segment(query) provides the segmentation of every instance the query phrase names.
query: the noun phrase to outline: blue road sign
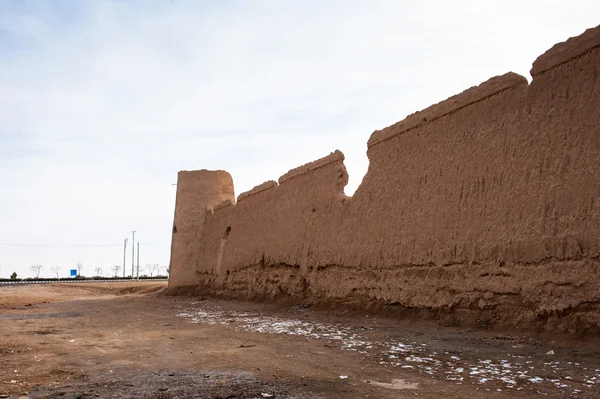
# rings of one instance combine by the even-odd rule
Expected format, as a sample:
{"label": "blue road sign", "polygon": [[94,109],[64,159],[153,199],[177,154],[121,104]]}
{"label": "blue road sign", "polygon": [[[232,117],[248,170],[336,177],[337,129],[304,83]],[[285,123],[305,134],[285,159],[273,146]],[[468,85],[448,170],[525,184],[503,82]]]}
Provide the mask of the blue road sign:
{"label": "blue road sign", "polygon": [[70,272],[70,276],[72,277],[76,277],[77,275],[77,270],[75,269],[71,269]]}

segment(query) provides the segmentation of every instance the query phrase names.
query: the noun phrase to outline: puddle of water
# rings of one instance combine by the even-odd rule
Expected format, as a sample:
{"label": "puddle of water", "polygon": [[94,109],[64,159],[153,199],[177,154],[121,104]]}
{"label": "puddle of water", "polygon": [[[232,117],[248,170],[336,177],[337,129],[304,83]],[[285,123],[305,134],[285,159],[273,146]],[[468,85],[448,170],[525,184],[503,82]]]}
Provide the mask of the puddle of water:
{"label": "puddle of water", "polygon": [[[366,356],[373,356],[382,366],[406,369],[438,377],[459,385],[468,383],[484,389],[502,387],[503,389],[520,391],[526,388],[539,392],[538,389],[559,391],[563,393],[577,394],[587,390],[597,391],[600,384],[600,370],[585,366],[581,363],[538,360],[529,356],[507,355],[507,359],[495,361],[488,359],[467,359],[445,351],[438,351],[428,348],[426,343],[413,341],[401,342],[393,341],[387,342],[371,340],[367,335],[347,326],[312,322],[247,312],[225,311],[216,306],[199,309],[185,309],[176,316],[187,318],[192,323],[199,323],[211,325],[228,325],[239,331],[302,336],[314,339],[325,339],[339,342],[342,349],[355,351]],[[582,376],[583,381],[575,381],[568,375],[574,372]]]}

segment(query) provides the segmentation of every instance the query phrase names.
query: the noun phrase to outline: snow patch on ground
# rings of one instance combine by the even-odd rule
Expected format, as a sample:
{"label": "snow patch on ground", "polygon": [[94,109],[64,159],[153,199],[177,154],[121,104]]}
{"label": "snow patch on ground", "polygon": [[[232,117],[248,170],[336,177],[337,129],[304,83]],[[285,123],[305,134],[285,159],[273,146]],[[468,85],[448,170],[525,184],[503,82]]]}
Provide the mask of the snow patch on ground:
{"label": "snow patch on ground", "polygon": [[[411,370],[445,379],[459,385],[469,383],[487,390],[495,389],[520,390],[528,388],[540,393],[539,389],[552,392],[557,390],[564,394],[575,394],[592,389],[596,392],[600,381],[600,370],[586,367],[578,363],[553,361],[553,362],[534,361],[531,356],[522,356],[508,355],[506,359],[495,361],[488,359],[472,359],[462,358],[448,352],[439,352],[428,349],[427,344],[422,342],[380,342],[369,339],[367,328],[358,333],[355,328],[341,325],[320,323],[247,312],[226,311],[216,306],[206,306],[200,309],[185,309],[176,316],[187,318],[189,322],[211,325],[228,325],[237,330],[242,331],[269,334],[284,334],[333,341],[339,343],[341,349],[356,351],[366,356],[372,356],[383,366]],[[582,382],[573,382],[568,372],[575,369],[583,371],[584,377]]]}

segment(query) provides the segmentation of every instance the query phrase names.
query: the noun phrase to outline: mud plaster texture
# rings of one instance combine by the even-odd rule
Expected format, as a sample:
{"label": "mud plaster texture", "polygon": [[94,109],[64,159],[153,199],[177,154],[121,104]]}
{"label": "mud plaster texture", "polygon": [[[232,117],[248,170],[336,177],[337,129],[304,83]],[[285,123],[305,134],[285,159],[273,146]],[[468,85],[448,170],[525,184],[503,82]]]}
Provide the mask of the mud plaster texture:
{"label": "mud plaster texture", "polygon": [[234,187],[231,175],[224,171],[213,171],[202,170],[198,171],[179,171],[178,176],[177,192],[171,251],[170,266],[172,271],[169,283],[171,287],[184,286],[196,281],[196,265],[198,250],[201,241],[207,207],[214,208],[228,200],[234,196]]}
{"label": "mud plaster texture", "polygon": [[179,172],[172,251],[170,291],[190,289],[226,296],[267,299],[281,296],[309,302],[350,303],[362,306],[389,305],[429,312],[448,324],[478,324],[575,332],[599,332],[600,326],[600,26],[553,47],[533,63],[531,83],[515,73],[498,76],[417,113],[385,129],[374,132],[368,142],[369,170],[352,198],[343,194],[348,178],[339,150],[244,193],[235,201],[231,177],[224,171]]}

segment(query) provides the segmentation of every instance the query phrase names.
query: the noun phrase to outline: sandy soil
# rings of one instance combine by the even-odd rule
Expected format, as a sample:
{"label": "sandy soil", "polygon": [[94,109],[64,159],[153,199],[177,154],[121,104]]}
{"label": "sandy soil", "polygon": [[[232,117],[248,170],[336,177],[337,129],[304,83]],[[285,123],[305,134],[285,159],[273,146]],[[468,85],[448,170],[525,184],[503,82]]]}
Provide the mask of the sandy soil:
{"label": "sandy soil", "polygon": [[600,351],[598,342],[563,336],[521,334],[442,328],[430,322],[391,318],[341,309],[319,310],[307,307],[214,300],[195,297],[170,297],[163,294],[166,283],[148,282],[59,284],[0,287],[0,397],[61,398],[441,398],[600,397]]}

